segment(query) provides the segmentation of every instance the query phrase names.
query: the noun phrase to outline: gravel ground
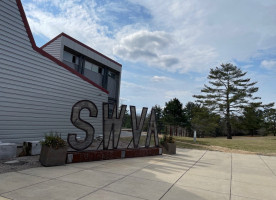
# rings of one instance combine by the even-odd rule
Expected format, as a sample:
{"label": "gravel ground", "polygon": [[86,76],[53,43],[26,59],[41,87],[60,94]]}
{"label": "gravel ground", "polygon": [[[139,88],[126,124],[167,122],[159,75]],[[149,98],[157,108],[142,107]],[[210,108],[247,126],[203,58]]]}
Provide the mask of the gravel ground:
{"label": "gravel ground", "polygon": [[[44,167],[40,164],[39,159],[39,155],[35,156],[26,156],[18,157],[8,160],[0,160],[0,174],[9,172],[13,172],[27,169],[31,168],[40,167]],[[86,149],[89,150],[97,150],[98,146],[101,145],[100,146],[99,149],[102,149],[102,144],[100,145],[100,142],[101,141],[95,140],[94,141],[90,148]],[[119,148],[127,148],[128,145],[130,141],[120,141],[118,147]],[[10,162],[8,161],[16,161],[13,163],[7,163],[5,162]],[[132,148],[132,145],[130,145],[129,148]],[[69,151],[73,149],[68,148]],[[128,134],[123,135],[126,136],[128,136]],[[110,149],[111,147],[111,141],[110,143]]]}
{"label": "gravel ground", "polygon": [[[17,157],[13,159],[9,160],[1,160],[0,163],[0,174],[3,173],[18,171],[22,170],[36,167],[40,167],[42,166],[39,161],[39,156],[24,156],[22,157]],[[19,162],[14,163],[10,163],[10,164],[4,162],[11,161],[15,161],[15,160]]]}
{"label": "gravel ground", "polygon": [[[18,171],[27,169],[31,168],[40,167],[44,167],[40,164],[39,159],[39,155],[35,156],[27,156],[17,157],[13,159],[9,160],[0,160],[0,174],[10,172]],[[129,148],[133,148],[132,142],[130,145],[129,144],[130,143],[130,139],[128,140],[119,140],[118,148],[127,148],[128,146],[129,145]],[[89,150],[97,150],[97,148],[102,149],[102,143],[100,146],[100,140],[102,139],[95,139],[93,143],[90,148],[86,149]],[[122,131],[121,137],[128,137],[132,136],[132,133],[130,132]],[[5,163],[10,161],[18,161],[14,163]],[[18,149],[19,153],[23,150],[22,149]],[[68,151],[72,151],[72,149],[68,148]],[[110,144],[109,148],[113,148],[111,146],[111,141]]]}

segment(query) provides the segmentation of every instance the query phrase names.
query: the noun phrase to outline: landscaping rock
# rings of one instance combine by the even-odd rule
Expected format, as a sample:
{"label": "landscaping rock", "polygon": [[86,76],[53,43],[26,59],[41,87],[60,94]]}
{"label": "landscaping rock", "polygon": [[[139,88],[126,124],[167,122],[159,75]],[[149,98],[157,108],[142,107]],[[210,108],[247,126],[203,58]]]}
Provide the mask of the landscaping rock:
{"label": "landscaping rock", "polygon": [[18,146],[14,143],[0,143],[0,160],[6,160],[11,159],[16,157],[17,147]]}
{"label": "landscaping rock", "polygon": [[27,141],[23,143],[23,149],[26,154],[27,155],[31,155],[31,156],[35,155],[39,155],[41,151],[41,145],[39,141]]}

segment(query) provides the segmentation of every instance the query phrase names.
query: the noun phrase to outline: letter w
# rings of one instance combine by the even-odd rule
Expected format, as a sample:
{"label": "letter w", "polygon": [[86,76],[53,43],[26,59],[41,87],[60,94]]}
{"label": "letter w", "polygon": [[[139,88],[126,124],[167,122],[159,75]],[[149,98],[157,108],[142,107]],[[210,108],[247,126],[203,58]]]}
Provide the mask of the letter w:
{"label": "letter w", "polygon": [[117,107],[115,103],[113,107],[112,117],[110,119],[109,114],[109,104],[107,103],[103,103],[103,149],[108,149],[111,136],[112,136],[112,149],[117,149],[121,132],[121,130],[123,119],[126,109],[127,106],[125,105],[121,105],[121,109],[119,117],[117,114]]}

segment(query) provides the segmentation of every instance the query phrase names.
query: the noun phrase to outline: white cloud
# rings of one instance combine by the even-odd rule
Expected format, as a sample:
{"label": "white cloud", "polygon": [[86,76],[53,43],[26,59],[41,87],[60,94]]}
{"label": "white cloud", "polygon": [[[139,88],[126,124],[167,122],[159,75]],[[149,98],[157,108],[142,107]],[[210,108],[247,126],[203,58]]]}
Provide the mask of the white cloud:
{"label": "white cloud", "polygon": [[150,66],[154,65],[165,69],[170,68],[174,65],[179,63],[179,59],[172,55],[166,55],[165,53],[173,41],[172,37],[168,33],[161,31],[155,31],[151,32],[147,30],[139,30],[139,31],[129,34],[123,37],[119,40],[119,44],[115,46],[113,50],[114,54],[124,59],[132,61],[146,62]]}
{"label": "white cloud", "polygon": [[205,76],[201,76],[203,77],[195,77],[195,79],[194,80],[198,82],[203,82],[207,80],[207,77]]}
{"label": "white cloud", "polygon": [[[254,60],[263,60],[260,66],[269,69],[275,69],[276,41],[276,14],[275,10],[276,4],[275,0],[258,1],[246,0],[241,1],[237,0],[230,1],[212,0],[176,0],[172,1],[160,0],[153,1],[143,0],[128,0],[121,2],[109,2],[93,0],[52,0],[22,0],[33,33],[51,39],[63,31],[108,56],[118,59],[123,65],[121,91],[122,100],[138,106],[151,106],[156,104],[163,105],[165,101],[175,97],[179,98],[181,102],[193,101],[192,94],[200,93],[210,67],[214,67],[226,62],[243,63],[242,69],[254,72],[256,64]],[[266,87],[271,86],[275,76],[272,72],[269,79],[263,79]],[[144,9],[148,16],[144,19],[139,9]],[[274,59],[264,60],[265,53]],[[124,18],[120,18],[120,13],[124,13]]]}
{"label": "white cloud", "polygon": [[275,70],[276,68],[276,60],[263,60],[261,63],[261,67],[271,70]]}
{"label": "white cloud", "polygon": [[[262,1],[239,0],[230,1],[208,0],[204,1],[194,0],[161,1],[135,0],[130,0],[125,3],[105,3],[94,1],[63,0],[54,1],[40,0],[39,2],[33,1],[26,3],[25,9],[33,32],[37,34],[52,38],[61,32],[65,32],[105,54],[111,57],[117,56],[125,61],[145,63],[156,68],[171,72],[185,73],[190,71],[205,72],[218,63],[227,62],[233,62],[234,60],[247,61],[256,56],[261,56],[263,52],[276,48],[276,28],[275,24],[276,14],[274,10],[276,4],[274,0]],[[125,19],[118,19],[118,13],[128,13],[128,11],[135,11],[139,8],[147,10],[151,18],[144,21],[139,18],[139,12],[132,16],[129,23],[121,24]]]}
{"label": "white cloud", "polygon": [[136,90],[141,89],[139,90],[143,89],[147,89],[141,84],[137,84],[132,82],[122,81],[121,82],[121,87],[124,88],[130,88],[134,90]]}
{"label": "white cloud", "polygon": [[253,67],[253,65],[252,64],[248,64],[248,65],[239,66],[243,69],[247,69],[246,70]]}
{"label": "white cloud", "polygon": [[171,78],[163,76],[153,76],[151,79],[151,81],[155,82],[159,82],[173,80]]}
{"label": "white cloud", "polygon": [[52,1],[43,0],[38,2],[27,3],[24,7],[26,12],[31,29],[33,33],[51,39],[62,32],[64,32],[86,44],[108,55],[113,57],[112,52],[112,48],[114,41],[112,38],[108,37],[109,31],[107,26],[100,24],[100,19],[96,11],[96,4],[94,1],[90,1],[86,0],[81,3],[78,1],[71,0],[65,1],[66,0]]}
{"label": "white cloud", "polygon": [[255,56],[259,56],[276,47],[276,28],[275,24],[276,14],[275,10],[276,2],[272,0],[264,1],[252,1],[248,0],[240,1],[236,0],[232,1],[208,0],[203,1],[195,0],[187,0],[165,1],[159,2],[144,0],[133,0],[131,1],[142,5],[149,9],[153,17],[152,24],[155,28],[157,27],[162,30],[168,32],[177,42],[168,52],[179,59],[181,64],[175,70],[180,72],[195,71],[202,71],[214,66],[216,63],[239,61],[248,61]]}

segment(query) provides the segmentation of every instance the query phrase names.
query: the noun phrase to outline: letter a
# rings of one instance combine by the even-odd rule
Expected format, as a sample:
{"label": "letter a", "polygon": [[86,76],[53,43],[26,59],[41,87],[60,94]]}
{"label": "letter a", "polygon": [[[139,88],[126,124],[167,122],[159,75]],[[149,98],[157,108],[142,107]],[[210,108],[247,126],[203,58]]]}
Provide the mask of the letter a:
{"label": "letter a", "polygon": [[98,111],[96,106],[93,102],[86,100],[82,100],[73,105],[71,115],[71,121],[74,126],[86,132],[86,136],[84,141],[78,141],[77,138],[77,134],[68,134],[67,139],[68,144],[74,149],[79,151],[87,148],[92,144],[94,137],[94,127],[89,123],[85,121],[80,118],[80,114],[81,110],[86,109],[88,109],[90,113],[90,117],[97,117],[97,115]]}
{"label": "letter a", "polygon": [[153,109],[152,108],[150,118],[149,125],[147,133],[146,141],[145,146],[146,148],[150,146],[151,135],[153,132],[154,136],[155,146],[157,147],[159,146],[159,142],[157,130],[156,121],[155,110]]}

